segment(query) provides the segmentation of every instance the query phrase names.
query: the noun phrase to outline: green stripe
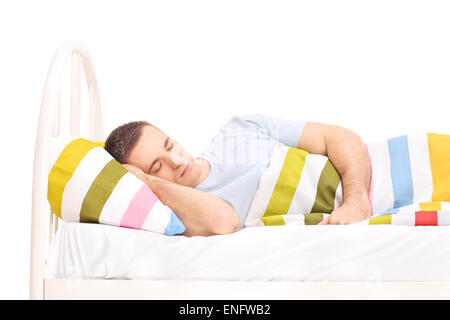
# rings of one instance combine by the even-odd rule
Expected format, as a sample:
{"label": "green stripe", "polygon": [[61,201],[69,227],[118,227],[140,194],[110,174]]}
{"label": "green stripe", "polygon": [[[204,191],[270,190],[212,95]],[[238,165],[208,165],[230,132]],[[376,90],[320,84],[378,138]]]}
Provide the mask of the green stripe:
{"label": "green stripe", "polygon": [[303,168],[305,163],[305,159],[308,154],[306,151],[295,148],[289,148],[285,157],[282,169],[278,178],[267,207],[264,213],[264,217],[275,215],[286,214],[288,211],[300,180]]}
{"label": "green stripe", "polygon": [[334,205],[336,190],[340,181],[340,177],[336,170],[329,160],[327,160],[319,179],[315,201],[313,206],[311,210],[312,213],[331,213],[334,209]]}
{"label": "green stripe", "polygon": [[309,214],[305,214],[304,217],[304,224],[307,225],[316,225],[323,220],[323,213],[313,213]]}
{"label": "green stripe", "polygon": [[369,225],[384,224],[391,224],[391,220],[392,216],[391,214],[387,215],[379,216],[371,218],[370,217],[369,224]]}
{"label": "green stripe", "polygon": [[101,212],[105,204],[119,180],[128,172],[120,163],[113,159],[114,160],[109,161],[95,179],[88,191],[83,201],[80,213],[80,222],[94,223],[98,223]]}
{"label": "green stripe", "polygon": [[261,220],[264,224],[266,226],[272,226],[281,225],[285,225],[285,222],[282,215],[274,215],[272,216],[266,217],[262,217]]}

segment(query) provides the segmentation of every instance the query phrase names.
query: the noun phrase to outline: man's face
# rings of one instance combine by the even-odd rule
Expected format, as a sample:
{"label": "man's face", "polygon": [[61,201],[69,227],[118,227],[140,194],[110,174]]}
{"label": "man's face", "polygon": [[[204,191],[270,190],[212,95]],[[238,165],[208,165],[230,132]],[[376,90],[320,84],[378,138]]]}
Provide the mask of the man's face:
{"label": "man's face", "polygon": [[131,151],[127,159],[126,163],[136,166],[148,174],[182,185],[193,187],[197,186],[201,171],[199,161],[195,159],[183,148],[179,142],[169,137],[155,127],[147,125],[141,128],[142,134],[136,145]]}

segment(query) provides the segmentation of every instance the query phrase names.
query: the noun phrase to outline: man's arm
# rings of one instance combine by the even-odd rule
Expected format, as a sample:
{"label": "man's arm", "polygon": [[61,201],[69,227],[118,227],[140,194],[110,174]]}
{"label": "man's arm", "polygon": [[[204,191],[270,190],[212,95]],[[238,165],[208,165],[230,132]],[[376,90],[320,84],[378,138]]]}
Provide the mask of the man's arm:
{"label": "man's arm", "polygon": [[360,137],[355,133],[342,127],[312,122],[308,122],[305,126],[298,147],[299,148],[314,154],[319,154],[327,156],[339,174],[341,178],[343,193],[343,202],[341,206],[333,211],[330,216],[318,224],[347,224],[363,220],[370,218],[371,212],[368,193],[370,188],[371,168],[370,158],[366,149]]}
{"label": "man's arm", "polygon": [[240,222],[239,218],[231,206],[227,203],[214,195],[199,190],[174,183],[145,173],[135,166],[124,164],[123,166],[147,184],[163,204],[171,208],[184,225],[186,229],[182,235],[189,236],[206,236],[230,233],[238,231]]}

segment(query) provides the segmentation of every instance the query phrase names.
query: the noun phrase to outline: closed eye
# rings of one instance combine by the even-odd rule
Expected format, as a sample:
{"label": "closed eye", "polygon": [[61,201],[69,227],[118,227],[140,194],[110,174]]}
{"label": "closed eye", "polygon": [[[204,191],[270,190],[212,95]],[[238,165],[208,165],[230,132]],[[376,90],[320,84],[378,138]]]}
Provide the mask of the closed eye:
{"label": "closed eye", "polygon": [[[157,162],[159,163],[159,167],[156,170],[152,168],[152,170],[151,171],[156,173],[157,172],[161,169],[162,165],[162,161],[160,160]],[[168,151],[172,150],[174,145],[173,142],[170,147],[166,150]]]}
{"label": "closed eye", "polygon": [[159,166],[156,170],[152,170],[152,171],[157,172],[161,169],[162,165],[162,162],[161,161],[157,162],[159,163]]}

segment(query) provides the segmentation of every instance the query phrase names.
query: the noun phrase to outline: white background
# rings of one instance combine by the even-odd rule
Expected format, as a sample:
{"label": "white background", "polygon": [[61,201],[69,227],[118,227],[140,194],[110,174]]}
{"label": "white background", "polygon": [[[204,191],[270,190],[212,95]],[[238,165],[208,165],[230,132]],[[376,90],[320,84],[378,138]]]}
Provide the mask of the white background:
{"label": "white background", "polygon": [[66,40],[77,39],[87,47],[94,62],[100,87],[106,134],[118,125],[133,120],[147,120],[178,140],[193,154],[200,152],[210,140],[220,125],[235,113],[258,112],[293,119],[301,119],[341,125],[357,132],[365,142],[422,130],[450,134],[450,1],[261,1],[169,1],[4,1],[0,2],[0,112],[1,160],[0,194],[1,198],[0,251],[0,299],[27,299],[29,287],[29,265],[31,200],[34,147],[42,93],[50,62],[57,48]]}

